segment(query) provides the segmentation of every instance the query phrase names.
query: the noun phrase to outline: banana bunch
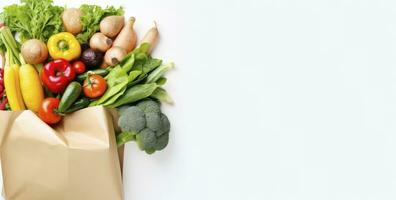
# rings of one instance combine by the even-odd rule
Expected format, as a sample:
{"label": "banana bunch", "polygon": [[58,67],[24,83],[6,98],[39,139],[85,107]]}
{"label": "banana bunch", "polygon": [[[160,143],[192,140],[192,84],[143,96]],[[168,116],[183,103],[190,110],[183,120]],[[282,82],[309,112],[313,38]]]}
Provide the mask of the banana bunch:
{"label": "banana bunch", "polygon": [[17,45],[13,37],[9,28],[4,26],[0,28],[0,38],[3,42],[7,48],[6,55],[6,60],[4,70],[4,84],[8,100],[10,106],[12,111],[16,111],[25,110],[26,108],[37,113],[44,98],[44,94],[42,86],[40,80],[39,75],[35,68],[31,64],[26,64],[24,60],[18,51]]}
{"label": "banana bunch", "polygon": [[39,76],[36,70],[32,65],[28,64],[23,64],[21,67],[17,64],[13,64],[9,65],[6,65],[4,69],[4,85],[7,93],[7,97],[12,111],[16,111],[25,110],[26,108],[37,113],[44,98],[44,94],[43,89],[40,82]]}
{"label": "banana bunch", "polygon": [[11,110],[15,111],[26,110],[22,95],[20,86],[19,73],[19,65],[17,64],[13,64],[9,65],[7,62],[6,65],[4,69],[4,85],[6,90],[7,96]]}

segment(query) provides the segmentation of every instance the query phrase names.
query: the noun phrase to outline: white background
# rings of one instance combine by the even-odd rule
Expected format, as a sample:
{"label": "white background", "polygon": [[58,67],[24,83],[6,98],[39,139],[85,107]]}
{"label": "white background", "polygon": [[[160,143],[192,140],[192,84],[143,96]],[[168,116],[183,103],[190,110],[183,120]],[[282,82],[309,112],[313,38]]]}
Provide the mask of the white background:
{"label": "white background", "polygon": [[[164,107],[173,124],[170,146],[165,151],[148,156],[137,150],[135,143],[128,144],[126,151],[125,176],[125,200],[308,200],[396,200],[396,9],[396,2],[391,0],[217,0],[183,1],[125,0],[116,2],[104,1],[93,1],[101,5],[112,4],[126,6],[127,14],[137,17],[137,30],[140,36],[149,28],[152,20],[157,20],[162,37],[154,56],[177,62],[177,69],[169,74],[168,89],[176,101],[175,107]],[[69,5],[78,5],[80,1],[70,1]],[[2,0],[0,6],[11,3]]]}

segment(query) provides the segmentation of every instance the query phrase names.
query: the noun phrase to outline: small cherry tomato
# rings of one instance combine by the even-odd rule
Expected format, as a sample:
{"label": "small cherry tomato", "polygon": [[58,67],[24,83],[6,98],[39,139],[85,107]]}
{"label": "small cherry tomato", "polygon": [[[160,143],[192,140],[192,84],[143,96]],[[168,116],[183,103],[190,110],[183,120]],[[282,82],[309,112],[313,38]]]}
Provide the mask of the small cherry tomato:
{"label": "small cherry tomato", "polygon": [[81,61],[75,61],[72,65],[75,70],[75,71],[77,74],[81,74],[85,72],[86,71],[86,67],[84,63]]}
{"label": "small cherry tomato", "polygon": [[107,83],[105,79],[99,75],[93,74],[87,76],[89,77],[84,81],[83,88],[84,93],[86,97],[93,98],[97,98],[102,96],[105,92],[107,88]]}
{"label": "small cherry tomato", "polygon": [[39,117],[46,123],[50,125],[52,125],[58,123],[62,118],[62,116],[61,116],[55,112],[55,109],[57,109],[59,105],[60,101],[58,98],[47,98],[43,101],[38,113]]}

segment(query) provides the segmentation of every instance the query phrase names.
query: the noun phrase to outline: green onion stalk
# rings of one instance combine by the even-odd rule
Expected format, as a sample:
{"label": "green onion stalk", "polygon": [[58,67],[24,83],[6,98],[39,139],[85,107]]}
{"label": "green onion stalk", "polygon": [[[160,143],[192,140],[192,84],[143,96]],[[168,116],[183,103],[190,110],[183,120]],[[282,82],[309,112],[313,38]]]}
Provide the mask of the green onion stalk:
{"label": "green onion stalk", "polygon": [[19,49],[17,44],[9,28],[5,26],[4,26],[0,28],[0,37],[6,48],[6,66],[8,66],[11,64],[21,64]]}

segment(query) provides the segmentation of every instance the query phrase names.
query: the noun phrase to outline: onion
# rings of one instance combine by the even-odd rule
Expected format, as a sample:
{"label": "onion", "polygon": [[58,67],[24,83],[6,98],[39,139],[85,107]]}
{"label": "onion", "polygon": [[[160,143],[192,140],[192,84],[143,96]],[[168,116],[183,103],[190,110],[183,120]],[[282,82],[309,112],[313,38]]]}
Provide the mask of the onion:
{"label": "onion", "polygon": [[36,39],[31,39],[29,40],[28,40],[24,43],[23,44],[21,48],[21,52],[23,57],[28,64],[39,64],[45,62],[48,57],[48,50],[44,42],[41,41]]}

